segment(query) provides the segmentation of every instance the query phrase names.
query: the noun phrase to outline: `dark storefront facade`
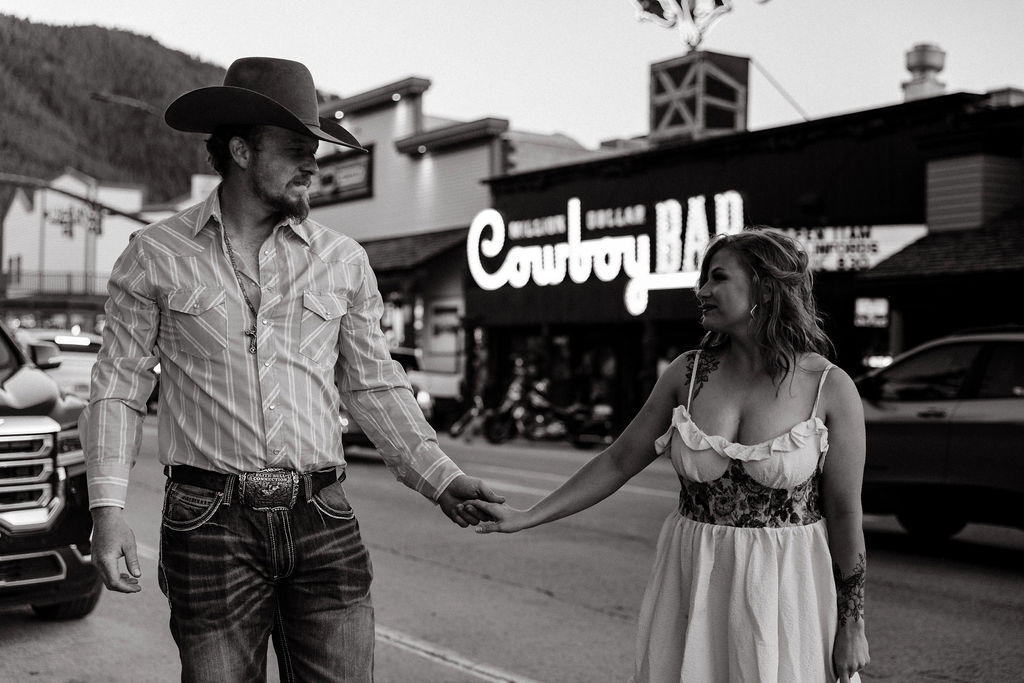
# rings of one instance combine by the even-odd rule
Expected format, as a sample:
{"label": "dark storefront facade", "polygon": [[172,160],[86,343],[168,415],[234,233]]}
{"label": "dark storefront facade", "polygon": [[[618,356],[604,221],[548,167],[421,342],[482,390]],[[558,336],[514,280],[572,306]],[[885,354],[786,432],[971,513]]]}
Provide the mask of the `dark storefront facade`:
{"label": "dark storefront facade", "polygon": [[[540,374],[563,382],[565,398],[587,399],[604,390],[625,420],[641,405],[665,359],[694,346],[702,335],[693,288],[703,248],[715,233],[739,231],[744,225],[761,224],[787,230],[804,242],[816,270],[816,294],[841,366],[855,375],[863,371],[865,356],[896,351],[886,315],[880,323],[858,314],[863,275],[928,235],[935,208],[927,200],[933,162],[949,154],[950,147],[935,142],[970,128],[978,109],[986,107],[986,95],[954,94],[773,129],[670,144],[600,160],[491,179],[493,209],[477,215],[467,241],[466,326],[486,336],[492,389],[499,391],[508,380],[511,357],[524,357]],[[1021,145],[1012,141],[998,150],[971,151],[1021,159]],[[1020,202],[1022,192],[1014,189],[998,202]],[[885,297],[876,285],[868,296]]]}

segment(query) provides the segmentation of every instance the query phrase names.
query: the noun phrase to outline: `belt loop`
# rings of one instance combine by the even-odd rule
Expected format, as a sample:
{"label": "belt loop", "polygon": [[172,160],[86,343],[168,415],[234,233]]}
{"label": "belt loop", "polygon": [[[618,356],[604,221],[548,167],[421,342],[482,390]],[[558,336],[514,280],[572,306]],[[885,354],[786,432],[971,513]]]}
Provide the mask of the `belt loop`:
{"label": "belt loop", "polygon": [[308,473],[302,473],[301,476],[303,483],[303,487],[305,494],[305,502],[308,503],[312,501],[313,495],[312,487],[313,488],[312,474]]}
{"label": "belt loop", "polygon": [[226,506],[230,506],[232,501],[235,485],[238,480],[238,477],[234,475],[227,476],[223,494],[223,500],[222,504]]}

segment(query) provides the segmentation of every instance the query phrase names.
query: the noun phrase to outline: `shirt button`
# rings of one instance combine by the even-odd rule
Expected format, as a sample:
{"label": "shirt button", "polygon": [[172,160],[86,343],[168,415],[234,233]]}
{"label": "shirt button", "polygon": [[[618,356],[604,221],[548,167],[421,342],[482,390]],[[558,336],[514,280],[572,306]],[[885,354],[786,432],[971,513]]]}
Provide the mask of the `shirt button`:
{"label": "shirt button", "polygon": [[276,409],[276,405],[270,405],[269,408],[269,410],[274,411]]}
{"label": "shirt button", "polygon": [[269,256],[271,253],[271,251],[269,250],[265,250],[263,254]]}
{"label": "shirt button", "polygon": [[274,449],[273,450],[273,454],[276,455],[280,454],[281,449],[277,448],[276,448]]}
{"label": "shirt button", "polygon": [[264,365],[267,367],[269,367],[271,365],[271,361],[267,360],[269,361],[265,361]]}
{"label": "shirt button", "polygon": [[263,319],[263,321],[262,321],[264,325],[269,325],[271,324],[269,320],[267,319]]}

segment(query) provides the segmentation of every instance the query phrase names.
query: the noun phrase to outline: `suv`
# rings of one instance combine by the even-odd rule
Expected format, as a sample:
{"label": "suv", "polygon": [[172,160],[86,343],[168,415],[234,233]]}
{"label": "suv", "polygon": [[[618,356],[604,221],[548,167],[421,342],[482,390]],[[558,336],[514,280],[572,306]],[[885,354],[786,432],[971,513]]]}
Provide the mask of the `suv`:
{"label": "suv", "polygon": [[863,501],[866,513],[895,514],[903,527],[914,535],[941,540],[958,533],[968,522],[1024,527],[1024,383],[1024,328],[967,331],[925,343],[896,357],[889,366],[870,372],[856,381],[864,403],[867,438],[867,455],[864,477]]}
{"label": "suv", "polygon": [[97,570],[90,561],[92,521],[88,507],[84,455],[78,433],[77,420],[86,403],[81,397],[62,392],[54,380],[43,371],[60,366],[60,349],[50,342],[29,342],[25,351],[0,323],[0,605],[29,605],[43,619],[77,619],[90,613],[96,605],[103,587]]}

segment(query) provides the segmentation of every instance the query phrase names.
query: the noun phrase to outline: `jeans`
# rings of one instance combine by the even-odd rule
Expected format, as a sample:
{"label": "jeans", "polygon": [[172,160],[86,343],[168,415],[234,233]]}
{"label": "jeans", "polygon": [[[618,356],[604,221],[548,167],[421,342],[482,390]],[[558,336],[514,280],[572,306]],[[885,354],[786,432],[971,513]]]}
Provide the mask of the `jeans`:
{"label": "jeans", "polygon": [[231,486],[221,492],[170,481],[166,483],[160,546],[159,584],[170,605],[170,630],[180,652],[183,682],[239,682],[266,681],[267,638],[272,635],[282,681],[370,682],[373,675],[374,613],[370,596],[371,563],[340,481],[327,487],[307,501],[302,494],[291,510],[257,511],[232,498]]}

